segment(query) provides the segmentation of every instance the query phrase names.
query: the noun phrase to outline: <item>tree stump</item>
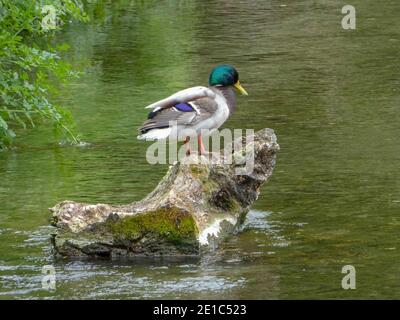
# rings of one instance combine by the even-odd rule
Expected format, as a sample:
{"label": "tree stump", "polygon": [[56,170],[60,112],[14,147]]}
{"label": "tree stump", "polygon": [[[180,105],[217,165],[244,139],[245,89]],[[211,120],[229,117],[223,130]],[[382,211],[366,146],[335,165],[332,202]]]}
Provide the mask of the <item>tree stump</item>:
{"label": "tree stump", "polygon": [[[64,201],[51,208],[52,216],[52,224],[56,227],[52,240],[57,255],[68,257],[80,257],[84,256],[117,258],[115,257],[198,255],[203,251],[215,248],[226,235],[235,231],[243,221],[251,205],[258,197],[260,188],[271,176],[275,165],[276,154],[279,149],[274,131],[270,129],[263,129],[251,136],[248,144],[243,143],[246,138],[233,141],[229,148],[239,145],[239,150],[234,149],[233,162],[213,161],[206,157],[193,154],[172,165],[154,190],[142,200],[130,204],[114,206],[105,204],[84,204],[71,201]],[[239,170],[247,160],[253,161],[254,166],[250,172],[238,174]],[[221,151],[221,159],[226,159],[226,149]]]}

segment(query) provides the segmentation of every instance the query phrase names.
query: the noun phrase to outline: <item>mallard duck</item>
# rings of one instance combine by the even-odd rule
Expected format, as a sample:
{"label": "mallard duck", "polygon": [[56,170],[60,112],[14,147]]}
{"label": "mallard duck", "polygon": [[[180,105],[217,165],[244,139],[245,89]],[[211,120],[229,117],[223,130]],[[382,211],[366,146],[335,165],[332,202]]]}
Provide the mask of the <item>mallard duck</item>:
{"label": "mallard duck", "polygon": [[198,138],[199,154],[206,154],[202,138],[202,130],[207,129],[209,134],[216,130],[232,115],[236,108],[236,96],[233,87],[237,89],[244,95],[248,95],[246,91],[242,86],[239,80],[239,75],[235,68],[229,65],[225,64],[216,66],[211,72],[209,78],[209,87],[197,86],[180,91],[162,100],[155,102],[145,108],[152,109],[148,116],[148,120],[140,127],[138,139],[149,140],[157,140],[169,138],[184,142],[186,146],[186,154],[190,155],[190,147],[189,142],[191,138]]}

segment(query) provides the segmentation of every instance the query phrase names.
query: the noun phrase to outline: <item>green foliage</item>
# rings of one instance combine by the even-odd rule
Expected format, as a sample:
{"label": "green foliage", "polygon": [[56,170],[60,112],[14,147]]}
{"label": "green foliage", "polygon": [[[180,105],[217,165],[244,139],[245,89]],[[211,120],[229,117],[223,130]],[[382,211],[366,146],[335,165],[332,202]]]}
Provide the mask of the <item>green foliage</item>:
{"label": "green foliage", "polygon": [[51,102],[51,97],[57,92],[56,88],[60,83],[64,83],[73,77],[77,77],[78,73],[72,70],[71,66],[60,58],[60,52],[67,49],[67,45],[53,46],[52,39],[57,31],[70,20],[87,21],[88,18],[84,11],[80,0],[28,0],[0,0],[0,149],[9,146],[15,137],[15,133],[13,129],[19,126],[25,128],[29,125],[33,127],[38,120],[47,119],[53,123],[56,132],[62,134],[70,142],[77,144],[78,140],[73,130],[73,121],[70,113]]}

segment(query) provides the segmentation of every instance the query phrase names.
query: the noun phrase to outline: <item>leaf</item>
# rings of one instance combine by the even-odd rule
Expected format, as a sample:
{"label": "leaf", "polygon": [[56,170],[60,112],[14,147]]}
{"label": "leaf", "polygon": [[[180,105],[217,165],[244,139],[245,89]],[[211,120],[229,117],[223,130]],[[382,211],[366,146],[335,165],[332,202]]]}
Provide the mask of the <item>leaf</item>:
{"label": "leaf", "polygon": [[8,126],[5,120],[0,116],[0,128],[7,129],[8,129]]}

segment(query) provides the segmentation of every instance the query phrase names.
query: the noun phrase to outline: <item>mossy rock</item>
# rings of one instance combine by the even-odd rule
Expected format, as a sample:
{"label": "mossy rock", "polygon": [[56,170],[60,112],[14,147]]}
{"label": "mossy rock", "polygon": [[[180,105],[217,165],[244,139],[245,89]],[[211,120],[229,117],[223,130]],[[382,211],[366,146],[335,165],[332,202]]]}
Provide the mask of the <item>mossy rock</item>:
{"label": "mossy rock", "polygon": [[66,230],[59,230],[57,234],[53,238],[53,242],[58,253],[62,256],[95,256],[99,257],[120,256],[128,257],[138,255],[199,255],[199,246],[197,240],[198,231],[197,226],[192,216],[187,212],[173,208],[165,208],[154,211],[142,213],[137,215],[120,218],[112,216],[104,223],[94,224],[87,229],[78,233],[74,233]]}
{"label": "mossy rock", "polygon": [[[170,167],[166,175],[152,192],[142,200],[125,205],[93,204],[80,203],[66,200],[50,209],[53,215],[53,225],[58,229],[52,238],[54,247],[61,256],[102,257],[115,258],[119,257],[197,255],[209,249],[215,249],[228,233],[232,233],[244,220],[246,213],[259,194],[261,187],[272,174],[276,159],[276,153],[279,149],[274,132],[268,128],[254,134],[252,148],[244,147],[244,143],[236,144],[244,150],[237,150],[244,154],[244,161],[223,162],[215,162],[206,157],[194,154],[184,158]],[[250,173],[236,171],[248,161],[253,161],[254,169]]]}
{"label": "mossy rock", "polygon": [[139,241],[145,237],[152,237],[164,239],[175,244],[192,240],[196,240],[197,232],[197,227],[193,218],[189,213],[173,208],[166,209],[160,209],[152,212],[148,212],[132,216],[122,218],[115,222],[109,223],[110,230],[115,240]]}

